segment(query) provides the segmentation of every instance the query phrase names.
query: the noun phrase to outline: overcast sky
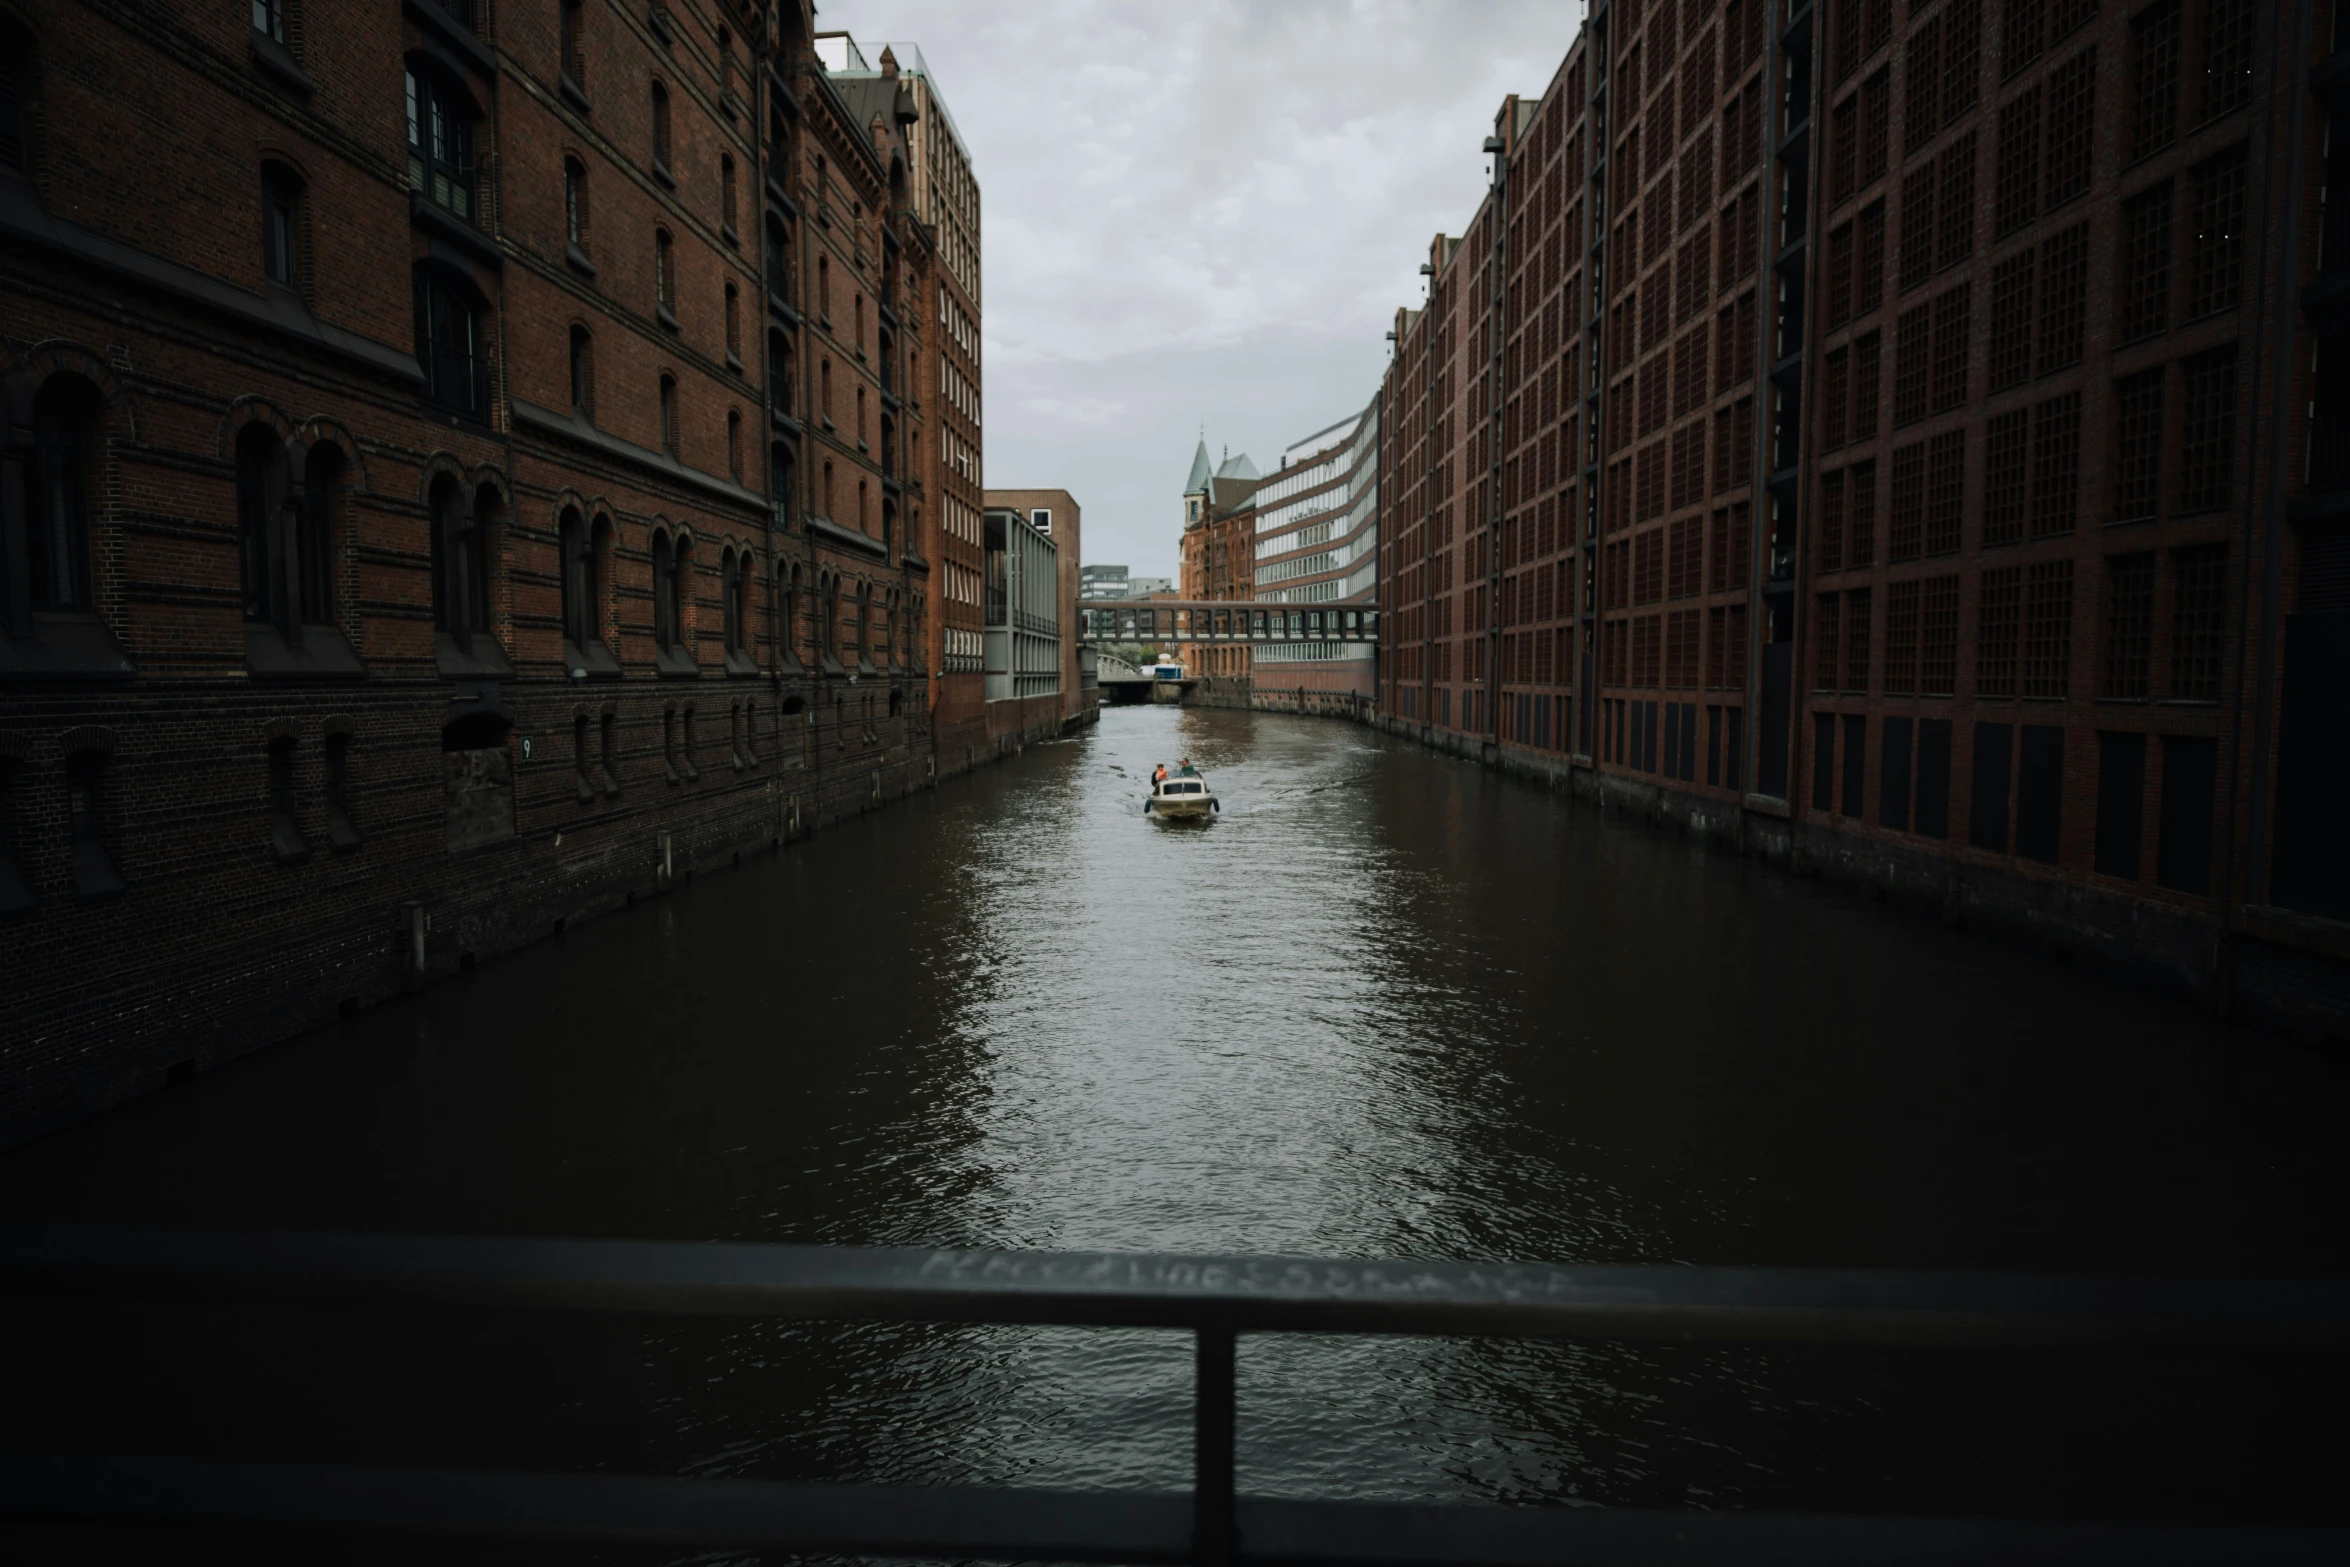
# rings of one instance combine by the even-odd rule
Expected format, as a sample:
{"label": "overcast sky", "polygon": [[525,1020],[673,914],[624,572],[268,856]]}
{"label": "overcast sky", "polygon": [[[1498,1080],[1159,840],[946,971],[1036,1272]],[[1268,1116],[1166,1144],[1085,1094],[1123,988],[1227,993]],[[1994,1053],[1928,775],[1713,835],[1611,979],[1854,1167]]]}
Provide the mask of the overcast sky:
{"label": "overcast sky", "polygon": [[986,6],[967,0],[837,0],[818,14],[819,30],[849,30],[875,59],[884,40],[918,42],[971,154],[982,191],[985,477],[990,487],[1066,487],[1084,510],[1083,560],[1175,576],[1183,480],[1203,422],[1212,455],[1245,451],[1269,471],[1285,446],[1359,409],[1375,392],[1393,310],[1423,297],[1417,272],[1432,234],[1461,230],[1485,186],[1480,148],[1504,93],[1541,94],[1580,24],[1581,0],[1236,4],[1225,0],[1032,0]]}

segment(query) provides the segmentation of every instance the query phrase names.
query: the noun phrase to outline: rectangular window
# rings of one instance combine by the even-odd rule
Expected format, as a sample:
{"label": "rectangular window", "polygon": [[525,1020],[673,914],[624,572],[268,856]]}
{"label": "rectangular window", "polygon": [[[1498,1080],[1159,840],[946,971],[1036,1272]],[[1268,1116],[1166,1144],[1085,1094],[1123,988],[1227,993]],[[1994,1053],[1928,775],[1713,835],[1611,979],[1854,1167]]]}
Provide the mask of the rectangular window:
{"label": "rectangular window", "polygon": [[2033,411],[2032,534],[2038,538],[2074,530],[2077,521],[2078,503],[2081,405],[2079,392],[2071,392],[2041,403]]}
{"label": "rectangular window", "polygon": [[1884,722],[1880,744],[1880,825],[1899,831],[1909,831],[1913,720],[1907,717],[1888,717]]}
{"label": "rectangular window", "polygon": [[1884,298],[1886,203],[1879,201],[1864,209],[1858,216],[1854,284],[1854,310],[1857,315],[1864,315],[1878,307]]}
{"label": "rectangular window", "polygon": [[2130,161],[2136,161],[2168,147],[2176,140],[2180,54],[2180,8],[2178,0],[2161,0],[2140,12],[2131,22],[2131,90]]}
{"label": "rectangular window", "polygon": [[1867,717],[1859,714],[1844,714],[1842,718],[1842,741],[1843,749],[1842,784],[1839,814],[1857,822],[1864,816],[1864,802]]}
{"label": "rectangular window", "polygon": [[1926,503],[1924,522],[1924,550],[1928,555],[1954,553],[1960,548],[1963,520],[1966,431],[1962,428],[1934,436],[1929,447]]}
{"label": "rectangular window", "polygon": [[1831,693],[1841,687],[1841,598],[1835,591],[1817,595],[1814,619],[1816,656],[1814,689]]}
{"label": "rectangular window", "polygon": [[1918,746],[1915,797],[1915,832],[1938,840],[1947,838],[1952,725],[1949,719],[1927,718],[1918,721]]}
{"label": "rectangular window", "polygon": [[1976,692],[1979,699],[2002,699],[2015,697],[2018,644],[2021,630],[2023,571],[2019,566],[1983,572],[1978,617]]}
{"label": "rectangular window", "polygon": [[2048,78],[2043,189],[2044,205],[2050,209],[2086,191],[2089,183],[2094,126],[2095,46],[2090,46],[2053,70]]}
{"label": "rectangular window", "polygon": [[1816,713],[1814,717],[1814,749],[1811,805],[1815,811],[1826,813],[1834,807],[1834,766],[1836,715],[1829,713]]}
{"label": "rectangular window", "polygon": [[2213,702],[2219,699],[2226,606],[2227,546],[2221,543],[2173,550],[2174,599],[2169,690],[2172,701]]}
{"label": "rectangular window", "polygon": [[1862,86],[1863,146],[1859,179],[1863,187],[1886,174],[1889,165],[1891,137],[1890,116],[1891,100],[1890,67],[1881,67]]}
{"label": "rectangular window", "polygon": [[1933,313],[1931,306],[1922,304],[1901,314],[1897,324],[1894,402],[1894,425],[1898,427],[1926,417],[1931,389]]}
{"label": "rectangular window", "polygon": [[1973,847],[2003,853],[2008,848],[2009,786],[2013,739],[2013,725],[1977,721],[1973,730],[1969,842]]}
{"label": "rectangular window", "polygon": [[2041,247],[2038,372],[2042,374],[2078,362],[2082,358],[2088,278],[2087,260],[2088,225],[2084,222],[2046,240]]}
{"label": "rectangular window", "polygon": [[1831,127],[1830,205],[1837,205],[1849,200],[1856,190],[1859,161],[1860,103],[1858,95],[1854,93],[1833,109]]}
{"label": "rectangular window", "polygon": [[1857,464],[1848,470],[1850,493],[1845,534],[1845,560],[1849,568],[1870,566],[1874,558],[1877,482],[1877,464],[1871,461]]}
{"label": "rectangular window", "polygon": [[2159,515],[2164,369],[2158,367],[2115,382],[2115,453],[2114,457],[2115,521],[2122,522],[2149,520]]}
{"label": "rectangular window", "polygon": [[1825,357],[1821,397],[1821,439],[1823,450],[1833,450],[1845,443],[1849,408],[1849,349],[1839,348],[1830,351]]}
{"label": "rectangular window", "polygon": [[2209,738],[2165,736],[2162,741],[2162,796],[2159,815],[2156,881],[2164,889],[2200,896],[2209,894],[2212,856],[2217,742]]}
{"label": "rectangular window", "polygon": [[1933,358],[1932,405],[1936,412],[1954,408],[1966,400],[1969,382],[1969,357],[1971,349],[1971,284],[1962,284],[1943,293],[1933,303]]}
{"label": "rectangular window", "polygon": [[2004,81],[2041,56],[2046,44],[2046,0],[2006,0],[2002,25],[2001,74]]}
{"label": "rectangular window", "polygon": [[1922,164],[1904,178],[1901,188],[1900,285],[1905,291],[1922,285],[1932,277],[1937,237],[1936,205],[1939,188],[1937,171],[1933,163]]}
{"label": "rectangular window", "polygon": [[1905,126],[1905,155],[1916,155],[1942,127],[1939,101],[1942,19],[1938,14],[1913,30],[1907,45],[1907,110]]}
{"label": "rectangular window", "polygon": [[1865,588],[1847,592],[1844,631],[1845,655],[1845,690],[1864,694],[1869,688],[1871,644],[1871,592]]}
{"label": "rectangular window", "polygon": [[1940,92],[1943,124],[1954,123],[1980,100],[1980,45],[1982,0],[1954,0],[1944,13],[1943,78]]}
{"label": "rectangular window", "polygon": [[2253,81],[2253,38],[2257,11],[2256,0],[2209,0],[2204,14],[2203,43],[2203,89],[2201,97],[2202,120],[2209,120],[2243,105],[2251,97]]}
{"label": "rectangular window", "polygon": [[2068,560],[2034,564],[2028,568],[2026,583],[2024,646],[2021,694],[2028,698],[2062,698],[2068,695],[2074,565]]}
{"label": "rectangular window", "polygon": [[2027,380],[2031,371],[2032,308],[2035,290],[2037,251],[2028,247],[1995,266],[1992,279],[1989,373],[1990,390],[1996,392]]}
{"label": "rectangular window", "polygon": [[1852,349],[1854,361],[1851,436],[1854,441],[1873,440],[1879,431],[1881,358],[1881,332],[1871,332],[1856,340]]}
{"label": "rectangular window", "polygon": [[2189,173],[2191,206],[2184,319],[2193,320],[2233,307],[2239,302],[2245,222],[2247,148],[2243,143],[2194,167]]}
{"label": "rectangular window", "polygon": [[1915,695],[1920,591],[1920,583],[1915,579],[1889,584],[1886,598],[1886,627],[1883,690],[1889,695]]}
{"label": "rectangular window", "polygon": [[[1818,531],[1817,570],[1823,574],[1841,570],[1846,501],[1847,474],[1840,470],[1822,475],[1820,481],[1820,523]],[[1722,585],[1717,582],[1716,592]]]}
{"label": "rectangular window", "polygon": [[2099,874],[2135,882],[2139,874],[2142,831],[2146,738],[2142,733],[2099,732],[2099,768],[2093,868]]}
{"label": "rectangular window", "polygon": [[2062,819],[2064,729],[2054,725],[2025,725],[2021,727],[2016,795],[2016,851],[2020,856],[2052,864],[2059,859]]}
{"label": "rectangular window", "polygon": [[1854,227],[1848,223],[1832,231],[1829,239],[1828,258],[1826,328],[1832,332],[1844,326],[1852,317],[1852,268],[1854,256]]}
{"label": "rectangular window", "polygon": [[1922,553],[1926,491],[1926,446],[1922,441],[1894,449],[1891,460],[1891,489],[1887,560],[1896,563],[1917,558]]}
{"label": "rectangular window", "polygon": [[1939,159],[1939,189],[1937,199],[1937,235],[1935,262],[1937,270],[1963,261],[1973,250],[1976,211],[1977,139],[1972,130],[1948,146]]}
{"label": "rectangular window", "polygon": [[1951,696],[1955,690],[1959,581],[1956,574],[1926,579],[1921,586],[1919,693],[1928,696]]}
{"label": "rectangular window", "polygon": [[2237,349],[2229,346],[2190,358],[2182,364],[2185,400],[2181,448],[2179,511],[2185,513],[2221,509],[2230,501]]}
{"label": "rectangular window", "polygon": [[2008,102],[1999,113],[1994,205],[1994,234],[2002,237],[2026,225],[2037,215],[2040,176],[2041,88],[2035,84]]}
{"label": "rectangular window", "polygon": [[2023,538],[2027,489],[2027,446],[2029,410],[2021,408],[1994,416],[1987,422],[1985,449],[1985,485],[1982,544],[1987,547],[2017,543]]}
{"label": "rectangular window", "polygon": [[2118,700],[2143,700],[2149,695],[2151,646],[2155,587],[2155,555],[2148,551],[2110,557],[2107,562],[2106,640],[2102,696]]}
{"label": "rectangular window", "polygon": [[2166,180],[2123,203],[2117,333],[2121,342],[2135,342],[2166,330],[2167,316],[2171,271],[2173,182]]}

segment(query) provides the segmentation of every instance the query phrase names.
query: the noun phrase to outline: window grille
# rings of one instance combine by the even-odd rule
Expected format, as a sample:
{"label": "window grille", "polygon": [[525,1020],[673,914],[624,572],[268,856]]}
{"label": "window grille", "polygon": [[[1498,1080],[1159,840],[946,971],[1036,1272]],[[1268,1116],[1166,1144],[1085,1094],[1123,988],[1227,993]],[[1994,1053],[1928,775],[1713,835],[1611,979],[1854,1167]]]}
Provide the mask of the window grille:
{"label": "window grille", "polygon": [[1844,444],[1848,420],[1849,390],[1849,349],[1840,348],[1830,352],[1825,359],[1823,368],[1821,402],[1822,407],[1821,438],[1823,449],[1832,450]]}
{"label": "window grille", "polygon": [[1920,590],[1920,583],[1914,579],[1890,584],[1887,591],[1885,653],[1883,688],[1887,695],[1912,695],[1915,691]]}
{"label": "window grille", "polygon": [[1845,665],[1844,690],[1864,694],[1870,687],[1871,624],[1871,590],[1862,588],[1846,592],[1844,623]]}
{"label": "window grille", "polygon": [[2164,368],[2158,367],[2118,381],[2115,386],[2115,521],[2122,522],[2153,519],[2160,509]]}
{"label": "window grille", "polygon": [[1661,682],[1661,636],[1660,617],[1654,613],[1635,620],[1634,674],[1633,683],[1641,687],[1656,688]]}
{"label": "window grille", "polygon": [[2181,448],[2179,511],[2186,513],[2224,508],[2230,499],[2237,349],[2230,345],[2193,357],[2183,363],[2185,404]]}
{"label": "window grille", "polygon": [[2130,160],[2135,161],[2171,146],[2177,135],[2180,52],[2180,8],[2178,0],[2160,0],[2139,13],[2131,22],[2132,103],[2130,133]]}
{"label": "window grille", "polygon": [[1971,283],[1963,283],[1939,296],[1933,303],[1933,408],[1938,411],[1954,408],[1967,399],[1971,346]]}
{"label": "window grille", "polygon": [[2080,393],[2071,392],[2038,404],[2034,410],[2032,498],[2032,533],[2037,538],[2074,530],[2078,509],[2081,402]]}
{"label": "window grille", "polygon": [[2118,338],[2125,343],[2141,340],[2166,330],[2171,269],[2173,182],[2166,180],[2124,202],[2122,223]]}
{"label": "window grille", "polygon": [[2200,164],[2191,171],[2192,227],[2189,237],[2185,318],[2191,321],[2234,306],[2239,298],[2245,214],[2247,146],[2243,143]]}
{"label": "window grille", "polygon": [[1942,47],[1943,71],[1940,96],[1943,125],[1952,124],[1978,103],[1980,95],[1981,0],[1954,0],[1944,14]]}
{"label": "window grille", "polygon": [[2046,0],[2006,0],[2002,26],[2001,74],[2003,79],[2009,78],[2041,56],[2046,46]]}
{"label": "window grille", "polygon": [[1874,557],[1877,479],[1877,464],[1872,461],[1856,464],[1848,470],[1850,493],[1845,536],[1845,556],[1848,569],[1869,566]]}
{"label": "window grille", "polygon": [[1947,696],[1954,694],[1955,682],[1959,579],[1955,574],[1925,579],[1921,591],[1919,694]]}
{"label": "window grille", "polygon": [[407,158],[409,187],[459,218],[471,223],[475,216],[474,127],[464,97],[435,75],[419,75],[413,68],[405,76]]}
{"label": "window grille", "polygon": [[1631,602],[1637,605],[1657,602],[1662,597],[1663,581],[1663,553],[1664,533],[1660,530],[1652,530],[1638,536],[1633,543],[1632,584]]}
{"label": "window grille", "polygon": [[2171,640],[2170,697],[2179,701],[2212,702],[2219,698],[2225,616],[2226,544],[2210,544],[2172,551],[2175,603]]}
{"label": "window grille", "polygon": [[1664,509],[1666,444],[1659,440],[1642,449],[1636,456],[1636,521],[1644,521],[1661,515]]}
{"label": "window grille", "polygon": [[2073,561],[2036,563],[2027,568],[2023,661],[2021,694],[2028,698],[2062,698],[2068,694],[2072,612]]}
{"label": "window grille", "polygon": [[1834,591],[1817,594],[1813,619],[1816,654],[1813,689],[1824,692],[1833,692],[1842,688],[1841,638],[1840,640],[1842,596]]}
{"label": "window grille", "polygon": [[1725,681],[1725,687],[1734,691],[1744,691],[1747,681],[1748,649],[1748,605],[1742,601],[1729,606]]}
{"label": "window grille", "polygon": [[1936,201],[1939,189],[1937,167],[1931,162],[1920,165],[1903,179],[1901,194],[1900,286],[1905,291],[1923,284],[1933,275],[1936,238]]}
{"label": "window grille", "polygon": [[1863,56],[1862,31],[1863,0],[1838,0],[1834,10],[1833,55],[1834,81],[1841,82],[1854,72]]}
{"label": "window grille", "polygon": [[1985,487],[1982,542],[1985,547],[2013,544],[2022,540],[2026,513],[2028,409],[2018,409],[1994,416],[1987,421],[1985,448]]}
{"label": "window grille", "polygon": [[1928,555],[1952,553],[1960,547],[1963,515],[1966,433],[1963,428],[1936,435],[1929,445],[1926,506],[1924,524],[1924,550]]}
{"label": "window grille", "polygon": [[2046,161],[2043,185],[2045,205],[2051,209],[2087,190],[2089,181],[2094,133],[2096,50],[2092,45],[2053,70],[2048,77],[2046,115]]}
{"label": "window grille", "polygon": [[2041,375],[2078,361],[2082,358],[2088,276],[2087,262],[2088,226],[2085,221],[2044,241],[2041,247],[2038,370]]}
{"label": "window grille", "polygon": [[1877,435],[1879,427],[1881,360],[1881,332],[1871,332],[1854,341],[1852,440],[1870,441]]}
{"label": "window grille", "polygon": [[1916,155],[1932,138],[1943,124],[1940,112],[1941,58],[1943,18],[1938,14],[1914,29],[1907,44],[1907,111],[1905,127],[1905,155]]}
{"label": "window grille", "polygon": [[1701,422],[1684,425],[1673,434],[1671,506],[1676,509],[1696,504],[1702,500],[1705,492],[1704,449],[1704,426]]}
{"label": "window grille", "polygon": [[1949,267],[1965,259],[1973,250],[1976,209],[1977,135],[1971,130],[1948,146],[1939,159],[1940,182],[1937,199],[1938,227],[1935,261],[1936,269]]}
{"label": "window grille", "polygon": [[1705,401],[1708,389],[1705,332],[1700,328],[1684,334],[1676,346],[1675,357],[1673,416],[1677,418],[1697,409]]}
{"label": "window grille", "polygon": [[1857,220],[1857,237],[1854,273],[1854,310],[1856,315],[1865,315],[1881,305],[1884,295],[1885,265],[1885,203],[1880,201],[1861,211]]}
{"label": "window grille", "polygon": [[2256,0],[2209,0],[2204,14],[2202,119],[2209,120],[2241,106],[2251,98],[2253,82],[2253,46],[2257,9]]}
{"label": "window grille", "polygon": [[1992,275],[1989,356],[1989,388],[1994,393],[2027,380],[2031,370],[2032,303],[2036,279],[2037,252],[2029,246],[1997,265]]}
{"label": "window grille", "polygon": [[418,278],[420,345],[428,398],[449,410],[478,419],[486,413],[488,400],[480,314],[455,281],[436,270],[422,270]]}
{"label": "window grille", "polygon": [[2042,90],[2037,83],[2012,98],[1999,112],[1997,164],[1994,204],[1994,233],[2002,237],[2024,226],[2037,215],[2039,190]]}
{"label": "window grille", "polygon": [[1922,551],[1926,494],[1926,445],[1923,441],[1894,449],[1891,460],[1891,492],[1887,560],[1897,563],[1918,558]]}
{"label": "window grille", "polygon": [[1695,596],[1702,591],[1703,541],[1703,517],[1691,516],[1677,521],[1672,525],[1668,555],[1668,597],[1677,599]]}
{"label": "window grille", "polygon": [[1980,699],[2012,698],[2016,693],[2017,654],[2021,625],[2023,568],[2007,567],[1982,573],[1977,650],[1976,693]]}
{"label": "window grille", "polygon": [[1838,205],[1850,199],[1856,192],[1858,183],[1860,122],[1861,103],[1859,93],[1850,95],[1833,110],[1830,136],[1831,156],[1830,205]]}
{"label": "window grille", "polygon": [[[1824,574],[1841,570],[1846,505],[1847,475],[1843,470],[1821,475],[1820,484],[1819,525],[1817,531],[1817,571]],[[1720,590],[1721,584],[1716,582],[1716,591]]]}
{"label": "window grille", "polygon": [[2107,563],[2106,640],[2102,696],[2120,700],[2141,700],[2148,696],[2155,585],[2155,555],[2149,551],[2109,557]]}
{"label": "window grille", "polygon": [[1930,390],[1929,375],[1932,365],[1932,312],[1930,306],[1922,304],[1902,313],[1898,320],[1895,353],[1894,424],[1898,427],[1926,417]]}
{"label": "window grille", "polygon": [[1890,111],[1891,103],[1890,67],[1882,67],[1865,82],[1860,90],[1862,137],[1858,183],[1863,188],[1885,175],[1889,166],[1891,139]]}
{"label": "window grille", "polygon": [[1846,325],[1852,317],[1854,242],[1854,225],[1848,222],[1829,235],[1825,327],[1832,332]]}

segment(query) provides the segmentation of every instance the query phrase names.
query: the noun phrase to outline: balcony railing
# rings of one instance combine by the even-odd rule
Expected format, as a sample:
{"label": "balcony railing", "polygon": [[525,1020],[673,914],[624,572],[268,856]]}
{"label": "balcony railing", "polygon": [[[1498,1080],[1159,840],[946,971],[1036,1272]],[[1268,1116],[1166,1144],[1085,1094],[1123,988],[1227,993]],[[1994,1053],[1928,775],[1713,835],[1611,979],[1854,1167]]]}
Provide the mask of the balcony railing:
{"label": "balcony railing", "polygon": [[2350,1321],[2350,1281],[2219,1280],[1688,1267],[1612,1267],[387,1236],[30,1229],[0,1230],[0,1291],[10,1298],[533,1309],[799,1319],[1151,1327],[1195,1336],[1194,1489],[1187,1495],[877,1487],[578,1473],[483,1473],[219,1459],[0,1453],[0,1518],[292,1525],[689,1549],[1136,1563],[1346,1563],[2168,1561],[2334,1562],[2350,1558],[2350,1529],[1313,1502],[1236,1497],[1234,1486],[1235,1340],[1240,1333],[1319,1333],[1912,1346],[2340,1353]]}

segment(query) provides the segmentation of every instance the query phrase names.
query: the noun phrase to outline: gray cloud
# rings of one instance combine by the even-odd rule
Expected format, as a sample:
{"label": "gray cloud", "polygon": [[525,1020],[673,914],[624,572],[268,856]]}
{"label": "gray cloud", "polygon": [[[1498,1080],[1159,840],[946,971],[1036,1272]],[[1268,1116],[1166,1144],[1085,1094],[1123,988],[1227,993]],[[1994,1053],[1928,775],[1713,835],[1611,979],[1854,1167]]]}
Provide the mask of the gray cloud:
{"label": "gray cloud", "polygon": [[1084,557],[1172,576],[1179,546],[1179,486],[1203,420],[1212,449],[1246,450],[1268,469],[1283,446],[1357,409],[1376,389],[1392,310],[1422,297],[1417,272],[1431,234],[1460,230],[1483,190],[1481,142],[1505,93],[1541,94],[1581,23],[1578,0],[1485,0],[1481,3],[1113,4],[1103,0],[1045,0],[981,7],[964,0],[854,0],[819,16],[873,46],[892,38],[919,42],[973,156],[983,195],[986,481],[995,486],[1062,485],[1085,507]]}

